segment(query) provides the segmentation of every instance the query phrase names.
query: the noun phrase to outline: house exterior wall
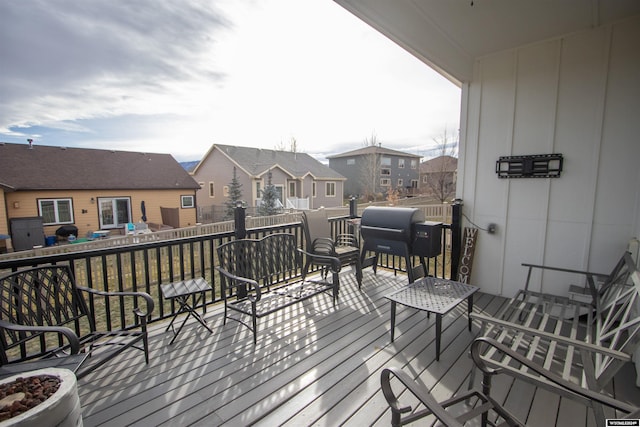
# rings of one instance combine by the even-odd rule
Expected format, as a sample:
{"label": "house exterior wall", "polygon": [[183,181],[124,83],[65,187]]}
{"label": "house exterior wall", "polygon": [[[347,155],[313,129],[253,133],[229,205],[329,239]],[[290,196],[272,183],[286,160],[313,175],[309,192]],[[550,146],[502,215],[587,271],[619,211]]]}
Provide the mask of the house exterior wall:
{"label": "house exterior wall", "polygon": [[[640,27],[639,16],[618,23],[507,51],[477,60],[472,83],[463,85],[460,156],[457,195],[464,203],[463,212],[476,224],[484,228],[490,223],[497,224],[497,234],[482,233],[478,238],[471,282],[481,285],[486,292],[511,296],[525,284],[526,272],[520,263],[527,262],[609,273],[631,239],[638,236],[640,229],[640,169],[637,165],[640,158]],[[562,153],[564,157],[564,169],[559,179],[499,179],[495,172],[495,162],[501,155]],[[571,283],[583,283],[578,275],[570,280],[563,276],[547,273],[533,277],[533,289],[563,294]]]}
{"label": "house exterior wall", "polygon": [[316,209],[316,202],[318,196],[314,197],[313,192],[313,184],[315,181],[312,176],[307,175],[301,180],[300,184],[301,190],[300,188],[300,193],[302,198],[308,198],[309,202],[309,209]]}
{"label": "house exterior wall", "polygon": [[[99,191],[93,190],[71,191],[18,191],[5,194],[7,210],[7,220],[10,224],[11,218],[32,217],[39,216],[37,199],[48,198],[54,199],[67,198],[72,198],[74,224],[78,229],[78,233],[81,238],[89,231],[95,231],[100,229],[99,223],[98,198],[117,197],[130,197],[131,214],[133,222],[141,222],[141,202],[145,200],[147,222],[162,224],[160,207],[179,208],[180,226],[185,227],[195,225],[196,221],[196,208],[181,208],[181,195],[194,195],[193,190],[182,190],[135,190]],[[55,232],[62,224],[44,226],[45,235],[55,235]]]}
{"label": "house exterior wall", "polygon": [[0,234],[8,235],[9,233],[7,218],[4,213],[7,211],[6,200],[4,191],[0,190],[0,212],[3,214],[0,214]]}
{"label": "house exterior wall", "polygon": [[[310,176],[306,176],[302,181],[302,191],[301,193],[303,198],[308,198],[309,202],[309,209],[317,209],[321,207],[335,207],[342,206],[344,202],[344,186],[346,182],[345,180],[334,180],[330,179],[326,180],[319,179],[317,180]],[[327,195],[327,182],[335,184],[335,195],[333,196]],[[314,182],[316,187],[315,196],[313,190]]]}
{"label": "house exterior wall", "polygon": [[[349,167],[347,164],[347,158],[341,157],[329,159],[329,167],[347,178],[344,184],[344,191],[347,196],[356,195],[361,193],[361,171],[356,167]],[[353,157],[356,161],[356,165],[362,162],[361,156],[355,156]]]}
{"label": "house exterior wall", "polygon": [[[375,184],[375,192],[385,194],[391,188],[406,191],[406,187],[410,187],[413,180],[415,180],[417,186],[419,178],[419,157],[401,156],[390,154],[382,154],[378,156],[378,165],[381,157],[386,157],[390,158],[391,165],[379,165],[380,173],[376,174],[378,178]],[[348,196],[355,196],[364,195],[364,190],[362,182],[366,173],[367,168],[371,168],[372,163],[371,156],[374,154],[364,154],[366,155],[343,156],[329,159],[329,167],[347,178],[344,187],[344,193]],[[389,179],[388,185],[383,185],[382,179]],[[390,174],[381,174],[384,168]],[[402,168],[398,165],[403,161],[405,166]],[[416,164],[412,169],[412,160]],[[398,185],[401,179],[402,184]],[[350,165],[350,161],[355,162]]]}
{"label": "house exterior wall", "polygon": [[[196,181],[202,186],[196,193],[197,206],[212,206],[210,205],[222,206],[228,200],[224,193],[224,187],[230,185],[233,175],[234,163],[227,157],[219,152],[219,150],[213,150],[208,157],[206,157],[193,176]],[[242,185],[241,189],[243,198],[248,204],[254,205],[256,196],[256,190],[254,182],[249,175],[237,166],[236,171],[238,181]],[[209,185],[213,182],[214,193],[213,198],[210,194]]]}
{"label": "house exterior wall", "polygon": [[[345,181],[341,180],[316,180],[316,196],[312,203],[313,208],[328,207],[338,207],[343,205],[344,199],[344,185]],[[335,194],[331,194],[327,193],[327,184],[335,186]]]}

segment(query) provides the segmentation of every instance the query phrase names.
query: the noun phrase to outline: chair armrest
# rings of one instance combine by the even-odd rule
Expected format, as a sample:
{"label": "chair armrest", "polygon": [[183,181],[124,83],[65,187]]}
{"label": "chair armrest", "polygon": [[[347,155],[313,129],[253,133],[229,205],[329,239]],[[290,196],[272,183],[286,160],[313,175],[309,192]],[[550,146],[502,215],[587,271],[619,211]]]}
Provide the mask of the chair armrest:
{"label": "chair armrest", "polygon": [[330,255],[335,253],[335,249],[336,243],[330,238],[320,237],[315,239],[314,239],[311,245],[310,251],[315,254],[323,254]]}
{"label": "chair armrest", "polygon": [[572,346],[595,353],[625,361],[630,361],[632,357],[628,354],[623,352],[602,347],[593,344],[543,331],[533,328],[524,326],[511,322],[478,313],[470,313],[470,318],[478,320],[482,322],[496,325],[516,331],[522,332],[533,337],[538,337],[557,342],[565,345]]}
{"label": "chair armrest", "polygon": [[550,266],[540,265],[528,263],[522,263],[522,266],[528,267],[528,271],[525,286],[525,290],[528,290],[530,281],[531,274],[533,269],[540,269],[568,273],[585,275],[589,286],[590,291],[594,297],[597,295],[596,280],[605,280],[609,278],[608,274],[597,273],[593,272],[570,269]]}
{"label": "chair armrest", "polygon": [[0,328],[1,328],[18,332],[52,333],[61,334],[68,338],[71,354],[78,354],[80,350],[80,344],[77,336],[69,327],[55,326],[30,326],[20,325],[1,320],[0,321]]}
{"label": "chair armrest", "polygon": [[136,307],[133,310],[135,314],[139,317],[145,317],[153,312],[155,306],[154,302],[152,298],[149,294],[145,292],[122,291],[102,291],[78,285],[75,286],[80,290],[94,295],[110,297],[115,297],[130,296],[142,298],[146,301],[146,306],[147,311],[145,312]]}
{"label": "chair armrest", "polygon": [[341,269],[341,263],[339,259],[335,257],[327,255],[320,255],[308,252],[300,248],[297,248],[298,252],[309,257],[313,260],[317,260],[321,261],[321,263],[325,265],[329,265],[332,272],[335,273],[339,273]]}
{"label": "chair armrest", "polygon": [[[405,406],[401,405],[396,394],[392,389],[390,381],[392,375],[398,379],[427,409],[431,413],[444,425],[452,427],[458,427],[463,425],[454,417],[446,411],[444,407],[433,398],[429,391],[422,383],[415,381],[405,372],[399,368],[391,367],[389,368],[384,368],[381,373],[381,388],[384,396],[398,421],[399,421],[399,414],[411,412],[412,408],[410,405]],[[416,414],[417,418],[428,414]]]}
{"label": "chair armrest", "polygon": [[[234,286],[237,287],[239,282],[244,284],[249,285],[254,289],[255,297],[250,294],[246,297],[252,301],[259,301],[261,298],[261,290],[259,284],[255,280],[235,275],[229,272],[222,267],[217,266],[215,269],[227,278],[236,283]],[[224,288],[222,291],[223,297],[226,301],[227,296]]]}
{"label": "chair armrest", "polygon": [[358,248],[359,246],[357,237],[353,234],[339,234],[336,236],[335,245],[338,246],[352,246]]}
{"label": "chair armrest", "polygon": [[[488,337],[481,337],[474,340],[471,347],[471,355],[477,367],[486,375],[506,374],[517,378],[516,373],[517,369],[513,367],[502,366],[496,369],[491,366],[491,360],[482,356],[487,352],[482,350],[482,345],[491,347],[515,360],[523,366],[525,366],[547,380],[560,388],[586,399],[598,402],[609,407],[629,413],[637,413],[639,408],[622,401],[616,400],[606,395],[583,388],[576,384],[565,380],[558,375],[527,359],[522,355],[514,351],[508,347]],[[485,394],[489,394],[487,390]]]}
{"label": "chair armrest", "polygon": [[540,265],[528,263],[522,263],[521,265],[525,267],[543,269],[571,273],[580,274],[597,277],[601,279],[606,279],[610,276],[608,274],[598,273],[580,270],[576,270],[570,269],[551,266]]}

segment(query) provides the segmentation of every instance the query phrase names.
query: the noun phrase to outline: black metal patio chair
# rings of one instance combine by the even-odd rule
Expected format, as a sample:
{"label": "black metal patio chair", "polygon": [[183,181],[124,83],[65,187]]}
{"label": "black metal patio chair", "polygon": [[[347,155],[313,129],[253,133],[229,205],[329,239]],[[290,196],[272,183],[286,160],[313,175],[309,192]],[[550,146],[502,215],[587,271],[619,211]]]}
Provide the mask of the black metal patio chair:
{"label": "black metal patio chair", "polygon": [[[327,212],[323,209],[311,210],[303,212],[302,221],[306,243],[306,250],[311,254],[335,257],[340,260],[342,266],[347,265],[354,265],[358,287],[361,288],[362,280],[362,270],[360,258],[360,249],[358,239],[355,234],[340,233],[334,238],[331,231],[331,225],[328,219]],[[325,265],[321,259],[307,257],[304,267],[304,274],[307,275],[310,265],[319,265],[323,267],[326,275],[328,265]]]}
{"label": "black metal patio chair", "polygon": [[[143,352],[145,362],[149,364],[149,351],[147,329],[147,317],[154,309],[154,301],[148,293],[122,291],[116,292],[100,291],[78,285],[69,265],[49,265],[17,271],[0,277],[0,366],[41,360],[43,366],[47,364],[45,359],[85,354],[83,358],[72,358],[78,362],[73,369],[79,379],[86,375],[129,348],[134,348]],[[131,314],[127,318],[132,324],[116,326],[107,314],[107,319],[97,324],[93,307],[104,306],[108,309],[108,298],[115,304],[125,305],[124,298],[130,301]],[[91,295],[94,299],[89,303],[84,299]],[[144,310],[137,306],[144,305]]]}

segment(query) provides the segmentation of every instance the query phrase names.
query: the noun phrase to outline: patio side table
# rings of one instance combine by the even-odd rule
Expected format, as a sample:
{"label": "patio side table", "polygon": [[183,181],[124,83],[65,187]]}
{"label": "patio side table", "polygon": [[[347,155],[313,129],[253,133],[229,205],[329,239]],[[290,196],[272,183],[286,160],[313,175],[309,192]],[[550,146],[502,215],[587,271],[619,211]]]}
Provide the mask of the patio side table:
{"label": "patio side table", "polygon": [[[166,330],[167,332],[170,328],[174,331],[174,336],[169,344],[174,342],[188,320],[189,316],[192,316],[211,333],[214,333],[207,325],[203,318],[194,308],[200,301],[206,291],[212,290],[211,285],[203,278],[195,278],[161,285],[162,294],[165,299],[174,299],[179,303],[180,308],[174,315]],[[177,317],[180,313],[188,313],[177,331],[175,329],[173,325]],[[189,299],[196,294],[198,295],[193,306],[189,305]]]}
{"label": "patio side table", "polygon": [[[466,299],[468,303],[468,313],[471,313],[473,306],[473,294],[478,291],[478,287],[450,280],[431,277],[426,277],[384,296],[391,301],[391,342],[394,341],[395,320],[397,303],[430,313],[436,313],[436,360],[439,361],[441,337],[442,316]],[[471,319],[468,317],[468,327],[471,331]]]}

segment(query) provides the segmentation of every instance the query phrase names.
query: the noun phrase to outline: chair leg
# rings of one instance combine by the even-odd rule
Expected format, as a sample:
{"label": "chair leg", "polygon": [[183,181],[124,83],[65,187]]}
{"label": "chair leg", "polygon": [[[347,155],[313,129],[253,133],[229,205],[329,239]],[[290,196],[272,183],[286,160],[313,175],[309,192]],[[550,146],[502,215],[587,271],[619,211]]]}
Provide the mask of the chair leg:
{"label": "chair leg", "polygon": [[252,321],[254,340],[254,345],[258,344],[257,343],[257,317],[254,312],[252,315]]}
{"label": "chair leg", "polygon": [[301,276],[302,276],[302,280],[304,281],[308,273],[308,269],[309,269],[311,263],[310,259],[307,259],[305,262],[304,268],[303,268]]}
{"label": "chair leg", "polygon": [[149,364],[149,351],[148,336],[146,331],[145,330],[143,337],[143,345],[144,349],[145,357],[146,364]]}

